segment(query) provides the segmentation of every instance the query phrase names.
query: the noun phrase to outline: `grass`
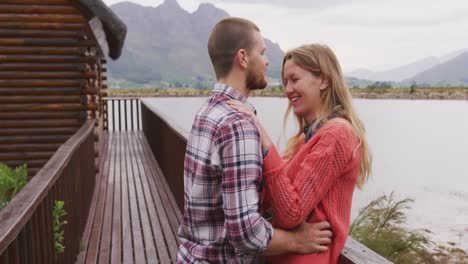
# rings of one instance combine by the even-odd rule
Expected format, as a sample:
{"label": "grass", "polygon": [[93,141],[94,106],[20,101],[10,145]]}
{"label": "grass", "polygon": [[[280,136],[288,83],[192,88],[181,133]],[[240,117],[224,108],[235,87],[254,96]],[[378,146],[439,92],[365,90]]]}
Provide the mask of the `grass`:
{"label": "grass", "polygon": [[[401,88],[374,88],[354,88],[350,89],[352,96],[358,98],[394,98],[427,99],[468,99],[468,87],[423,87]],[[205,96],[210,96],[212,88],[195,89],[197,88],[128,88],[126,89],[107,89],[108,96],[113,97],[182,97]],[[252,92],[252,96],[284,97],[284,93],[281,88],[270,88],[272,89],[257,90]]]}
{"label": "grass", "polygon": [[406,227],[406,211],[410,209],[410,204],[415,201],[408,198],[397,200],[393,192],[389,195],[384,195],[371,202],[367,206],[360,210],[359,214],[350,227],[350,235],[357,240],[380,255],[397,264],[427,263],[428,264],[443,264],[447,263],[460,264],[464,264],[468,263],[468,253],[462,249],[454,242],[448,242],[447,245],[438,245],[431,240],[431,231],[424,229],[411,229]]}
{"label": "grass", "polygon": [[65,219],[64,221],[63,219],[67,214],[64,207],[65,205],[64,201],[56,200],[54,204],[53,212],[52,213],[53,217],[54,241],[54,246],[57,254],[59,255],[63,253],[64,253],[65,249],[64,242],[64,230],[63,226],[67,224],[68,223]]}
{"label": "grass", "polygon": [[23,165],[13,169],[4,164],[0,164],[0,209],[4,208],[18,192],[20,192],[23,187],[27,184],[27,166]]}

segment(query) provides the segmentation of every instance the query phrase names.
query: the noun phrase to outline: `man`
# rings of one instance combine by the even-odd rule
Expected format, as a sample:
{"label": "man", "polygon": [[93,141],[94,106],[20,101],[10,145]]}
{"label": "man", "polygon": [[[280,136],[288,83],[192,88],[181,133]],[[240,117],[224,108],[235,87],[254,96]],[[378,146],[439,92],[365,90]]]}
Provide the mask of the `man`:
{"label": "man", "polygon": [[292,252],[299,253],[310,253],[326,251],[327,247],[319,244],[329,244],[331,232],[324,229],[329,227],[328,223],[302,224],[297,230],[287,231],[272,228],[271,224],[261,216],[262,158],[259,130],[247,115],[233,110],[226,103],[230,100],[238,100],[245,103],[251,90],[266,88],[267,83],[265,77],[268,61],[265,55],[266,47],[258,27],[248,20],[237,18],[229,18],[221,21],[214,28],[209,38],[208,49],[217,79],[212,95],[199,111],[195,118],[187,145],[184,169],[185,203],[184,218],[179,231],[180,245],[177,263],[251,263],[259,261],[262,255],[272,255]]}

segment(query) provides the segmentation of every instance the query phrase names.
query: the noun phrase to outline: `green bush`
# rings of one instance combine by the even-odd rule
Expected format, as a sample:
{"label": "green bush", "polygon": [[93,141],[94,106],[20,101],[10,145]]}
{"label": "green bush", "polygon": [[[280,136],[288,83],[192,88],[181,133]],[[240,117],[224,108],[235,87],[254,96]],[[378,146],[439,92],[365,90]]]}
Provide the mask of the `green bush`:
{"label": "green bush", "polygon": [[12,169],[6,165],[0,163],[0,209],[4,208],[11,200],[27,183],[27,165],[25,164],[14,169]]}
{"label": "green bush", "polygon": [[53,212],[54,224],[53,228],[54,230],[54,245],[56,252],[58,255],[64,253],[65,249],[64,242],[64,231],[63,226],[69,222],[66,222],[68,221],[61,219],[67,215],[64,206],[65,205],[64,201],[55,201]]}
{"label": "green bush", "polygon": [[431,231],[424,229],[410,229],[405,227],[406,221],[406,217],[405,210],[410,209],[409,204],[415,201],[408,198],[400,200],[396,200],[393,191],[389,196],[385,195],[378,198],[362,209],[360,210],[359,214],[350,227],[350,236],[351,236],[366,246],[394,263],[401,264],[423,263],[432,264],[452,263],[457,264],[464,264],[468,263],[468,254],[462,249],[458,248],[455,243],[450,243],[446,246],[437,245],[430,239]]}

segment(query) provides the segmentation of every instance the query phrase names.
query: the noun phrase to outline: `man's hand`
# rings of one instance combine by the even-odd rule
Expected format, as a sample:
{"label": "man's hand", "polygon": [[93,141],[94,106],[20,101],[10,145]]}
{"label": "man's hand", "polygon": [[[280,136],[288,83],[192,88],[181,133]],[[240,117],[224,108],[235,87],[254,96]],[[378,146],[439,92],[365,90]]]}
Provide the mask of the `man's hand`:
{"label": "man's hand", "polygon": [[328,250],[328,246],[331,242],[332,232],[329,230],[331,225],[327,222],[319,222],[317,223],[303,223],[295,229],[290,231],[287,231],[279,229],[274,229],[273,236],[267,248],[264,252],[264,255],[268,256],[284,254],[288,253],[305,254],[320,253]]}
{"label": "man's hand", "polygon": [[330,230],[330,223],[323,221],[325,222],[312,223],[308,223],[304,222],[293,231],[295,239],[294,240],[294,250],[296,253],[303,254],[319,253],[324,252],[328,250],[328,245],[331,243],[332,233]]}

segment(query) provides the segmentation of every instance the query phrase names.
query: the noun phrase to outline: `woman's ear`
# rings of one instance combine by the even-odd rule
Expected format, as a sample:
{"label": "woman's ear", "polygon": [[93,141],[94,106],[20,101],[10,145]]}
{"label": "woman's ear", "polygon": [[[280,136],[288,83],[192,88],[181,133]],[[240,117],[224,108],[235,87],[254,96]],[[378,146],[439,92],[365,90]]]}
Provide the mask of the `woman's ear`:
{"label": "woman's ear", "polygon": [[329,85],[328,78],[326,78],[322,73],[321,76],[320,76],[322,80],[322,82],[320,86],[320,90],[324,90],[328,88],[328,83]]}

